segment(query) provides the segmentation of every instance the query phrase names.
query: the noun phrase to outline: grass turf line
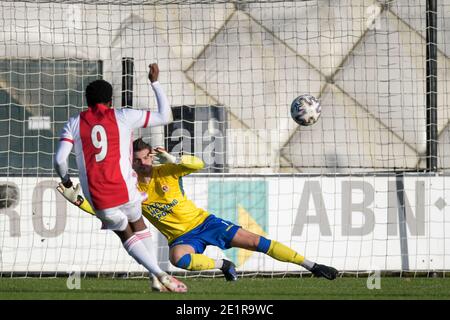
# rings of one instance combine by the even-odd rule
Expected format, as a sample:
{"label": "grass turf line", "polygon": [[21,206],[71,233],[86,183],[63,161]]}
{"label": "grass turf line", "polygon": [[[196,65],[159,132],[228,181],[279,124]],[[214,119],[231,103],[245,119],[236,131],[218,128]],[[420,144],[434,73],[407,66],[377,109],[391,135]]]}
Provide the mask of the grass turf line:
{"label": "grass turf line", "polygon": [[264,300],[341,299],[441,299],[450,300],[450,278],[381,278],[381,289],[368,290],[367,285],[367,278],[339,278],[335,281],[313,278],[270,278],[266,279],[258,278],[243,278],[236,282],[227,282],[222,278],[211,279],[199,278],[181,279],[189,286],[189,292],[185,294],[163,293],[154,293],[149,290],[148,279],[127,279],[89,278],[81,279],[81,290],[69,290],[66,285],[67,278],[0,278],[0,299],[14,299],[18,300],[29,299],[86,299],[93,300],[102,299],[163,300],[167,299],[174,300],[218,300]]}

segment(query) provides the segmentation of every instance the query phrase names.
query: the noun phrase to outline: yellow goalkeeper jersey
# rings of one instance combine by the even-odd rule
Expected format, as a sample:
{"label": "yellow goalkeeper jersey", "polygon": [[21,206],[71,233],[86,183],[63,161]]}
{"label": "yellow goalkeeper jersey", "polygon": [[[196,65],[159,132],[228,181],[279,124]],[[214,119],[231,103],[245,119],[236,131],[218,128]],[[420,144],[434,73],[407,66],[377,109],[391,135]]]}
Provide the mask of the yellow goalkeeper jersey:
{"label": "yellow goalkeeper jersey", "polygon": [[183,187],[182,177],[203,167],[203,162],[196,157],[193,162],[190,158],[190,165],[186,166],[182,164],[167,164],[152,168],[152,179],[147,183],[140,178],[138,182],[138,187],[141,192],[146,192],[149,198],[142,204],[142,213],[168,240],[169,244],[175,239],[193,229],[202,223],[209,216],[208,212],[198,207],[190,200],[186,196]]}

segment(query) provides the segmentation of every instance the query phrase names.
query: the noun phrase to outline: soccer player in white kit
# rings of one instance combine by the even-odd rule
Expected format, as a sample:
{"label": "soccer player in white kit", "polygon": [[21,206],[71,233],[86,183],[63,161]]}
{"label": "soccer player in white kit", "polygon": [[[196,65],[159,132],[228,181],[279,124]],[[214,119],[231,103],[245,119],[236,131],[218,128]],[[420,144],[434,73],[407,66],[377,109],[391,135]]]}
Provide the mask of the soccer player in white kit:
{"label": "soccer player in white kit", "polygon": [[155,282],[157,278],[164,288],[159,291],[187,292],[187,287],[183,283],[164,272],[158,265],[153,251],[151,235],[142,217],[141,210],[141,202],[146,199],[147,195],[138,191],[137,186],[137,176],[132,167],[132,135],[134,129],[168,124],[173,120],[170,106],[167,97],[158,81],[159,69],[157,64],[150,64],[149,79],[157,100],[158,112],[125,108],[117,109],[112,108],[112,86],[104,80],[97,80],[89,84],[86,89],[86,98],[89,109],[69,119],[65,125],[60,136],[60,141],[54,159],[55,169],[61,179],[60,188],[65,190],[66,195],[73,190],[73,194],[78,194],[78,186],[74,187],[68,172],[67,158],[74,146],[80,182],[83,193],[95,211],[96,216],[102,221],[102,229],[113,230],[120,238],[126,251],[139,263],[147,269]]}

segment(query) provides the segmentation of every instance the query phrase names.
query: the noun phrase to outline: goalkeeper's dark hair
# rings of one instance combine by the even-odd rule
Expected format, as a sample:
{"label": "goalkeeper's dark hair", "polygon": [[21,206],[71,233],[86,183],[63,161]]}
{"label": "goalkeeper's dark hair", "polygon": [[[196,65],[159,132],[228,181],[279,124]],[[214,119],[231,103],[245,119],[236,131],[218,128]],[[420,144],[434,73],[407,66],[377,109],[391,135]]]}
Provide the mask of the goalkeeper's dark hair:
{"label": "goalkeeper's dark hair", "polygon": [[113,90],[111,85],[109,82],[99,79],[101,80],[95,80],[87,85],[85,95],[88,106],[94,106],[99,103],[105,104],[112,101],[112,92]]}
{"label": "goalkeeper's dark hair", "polygon": [[144,141],[142,138],[139,138],[133,141],[133,152],[138,152],[142,150],[148,149],[150,151],[152,150],[152,146]]}

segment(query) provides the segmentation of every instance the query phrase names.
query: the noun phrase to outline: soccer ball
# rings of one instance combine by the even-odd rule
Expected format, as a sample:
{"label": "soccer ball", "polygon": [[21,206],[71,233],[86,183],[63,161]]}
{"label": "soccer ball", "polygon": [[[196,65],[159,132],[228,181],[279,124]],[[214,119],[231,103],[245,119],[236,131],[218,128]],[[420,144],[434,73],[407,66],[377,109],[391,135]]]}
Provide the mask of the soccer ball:
{"label": "soccer ball", "polygon": [[313,96],[308,94],[303,94],[294,99],[291,105],[291,116],[296,123],[303,126],[309,126],[317,122],[321,114],[321,108],[320,101]]}

